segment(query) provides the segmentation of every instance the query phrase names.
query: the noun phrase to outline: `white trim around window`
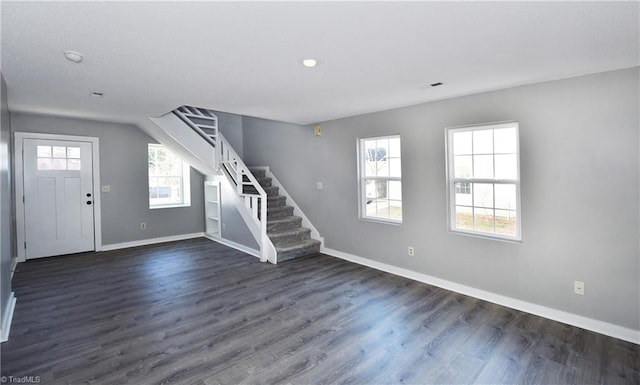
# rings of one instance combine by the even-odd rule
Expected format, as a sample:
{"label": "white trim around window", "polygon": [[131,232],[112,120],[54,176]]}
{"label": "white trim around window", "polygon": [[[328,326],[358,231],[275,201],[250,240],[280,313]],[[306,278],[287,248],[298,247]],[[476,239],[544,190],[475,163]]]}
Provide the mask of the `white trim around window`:
{"label": "white trim around window", "polygon": [[502,122],[489,124],[446,128],[446,162],[448,213],[448,222],[449,230],[456,233],[500,240],[520,242],[522,240],[521,225],[519,126],[518,122]]}
{"label": "white trim around window", "polygon": [[170,151],[163,145],[150,143],[148,146],[148,153],[149,165],[148,169],[149,197],[149,209],[155,209],[181,207],[186,207],[190,206],[190,166],[184,161]]}
{"label": "white trim around window", "polygon": [[401,143],[399,135],[383,136],[358,139],[357,145],[358,163],[358,179],[359,215],[361,219],[366,220],[391,224],[402,224],[402,186]]}

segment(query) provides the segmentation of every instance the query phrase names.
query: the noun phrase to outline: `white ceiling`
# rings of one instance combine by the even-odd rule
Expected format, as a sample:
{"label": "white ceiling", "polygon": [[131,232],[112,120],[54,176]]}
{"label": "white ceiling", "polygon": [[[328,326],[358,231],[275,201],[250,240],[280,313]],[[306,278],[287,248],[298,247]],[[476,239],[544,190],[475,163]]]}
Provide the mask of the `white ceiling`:
{"label": "white ceiling", "polygon": [[[10,110],[67,115],[117,121],[134,122],[167,112],[183,104],[301,124],[305,124],[518,85],[640,65],[639,2],[334,2],[10,2],[2,1],[1,69],[7,82]],[[74,64],[63,59],[64,50],[79,51],[85,55],[83,63]],[[321,64],[311,70],[299,64],[306,57],[317,58]],[[88,96],[93,90],[106,94],[101,100]],[[433,88],[428,84],[443,81],[444,86]]]}

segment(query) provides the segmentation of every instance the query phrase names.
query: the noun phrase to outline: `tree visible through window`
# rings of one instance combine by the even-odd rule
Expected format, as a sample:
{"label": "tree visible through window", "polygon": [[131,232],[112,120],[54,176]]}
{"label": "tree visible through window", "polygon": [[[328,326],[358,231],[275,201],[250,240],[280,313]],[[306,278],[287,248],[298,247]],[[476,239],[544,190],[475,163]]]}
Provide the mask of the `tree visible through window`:
{"label": "tree visible through window", "polygon": [[471,127],[451,128],[447,130],[448,172],[448,185],[450,206],[450,230],[508,239],[520,240],[520,191],[519,158],[518,123],[514,122]]}
{"label": "tree visible through window", "polygon": [[382,137],[361,139],[359,143],[360,169],[360,192],[361,216],[366,219],[372,219],[398,223],[402,223],[402,192],[401,169],[401,148],[399,135]]}
{"label": "tree visible through window", "polygon": [[150,208],[174,207],[190,205],[190,169],[188,164],[161,145],[153,144],[148,144],[148,151],[149,189],[149,204]]}

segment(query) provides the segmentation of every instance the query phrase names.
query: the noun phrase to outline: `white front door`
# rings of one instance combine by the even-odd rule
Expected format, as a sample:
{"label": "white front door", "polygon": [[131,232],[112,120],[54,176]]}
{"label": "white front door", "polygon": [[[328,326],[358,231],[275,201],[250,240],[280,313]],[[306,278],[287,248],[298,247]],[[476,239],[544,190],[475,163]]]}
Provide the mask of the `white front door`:
{"label": "white front door", "polygon": [[25,255],[27,259],[95,250],[94,219],[93,162],[92,142],[36,139],[23,139],[24,216],[25,232]]}

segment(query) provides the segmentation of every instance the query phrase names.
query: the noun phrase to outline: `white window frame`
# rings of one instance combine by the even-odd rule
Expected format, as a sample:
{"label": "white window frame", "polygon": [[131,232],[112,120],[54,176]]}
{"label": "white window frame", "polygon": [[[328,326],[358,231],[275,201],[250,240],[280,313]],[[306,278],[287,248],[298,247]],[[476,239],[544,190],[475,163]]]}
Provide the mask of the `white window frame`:
{"label": "white window frame", "polygon": [[[522,242],[522,235],[521,226],[522,218],[520,186],[521,177],[520,172],[520,156],[519,123],[515,121],[502,122],[465,126],[449,127],[445,129],[446,174],[447,178],[448,228],[450,232],[490,239],[505,241],[518,242]],[[516,167],[517,179],[478,178],[455,178],[454,171],[453,134],[457,132],[487,130],[492,130],[515,127],[516,153]],[[473,230],[456,228],[456,206],[455,195],[456,193],[455,184],[459,182],[463,182],[471,183],[472,197],[472,210],[476,207],[473,201],[473,187],[475,183],[498,184],[514,184],[516,188],[516,234],[512,236],[507,234],[492,233],[488,232]],[[493,205],[495,211],[495,193]],[[495,156],[495,148],[492,154]],[[495,158],[494,159],[494,171],[495,169]]]}
{"label": "white window frame", "polygon": [[[376,136],[374,137],[358,138],[357,143],[358,187],[359,211],[359,216],[361,220],[369,221],[387,224],[398,225],[402,225],[403,219],[399,220],[388,218],[375,217],[366,215],[366,206],[367,202],[366,191],[366,180],[373,180],[398,181],[402,184],[402,177],[377,177],[366,176],[366,173],[364,169],[366,162],[365,146],[364,145],[365,141],[396,138],[401,140],[400,134],[392,134],[394,135]],[[402,163],[402,142],[400,145],[400,159]],[[404,203],[404,199],[401,197],[400,202]],[[404,217],[404,209],[403,212],[402,217]],[[401,195],[405,195],[403,191]]]}
{"label": "white window frame", "polygon": [[[180,186],[182,201],[183,202],[167,204],[152,204],[151,197],[149,194],[149,209],[158,209],[180,207],[189,207],[191,195],[190,190],[190,165],[182,159],[182,175],[168,176],[169,177],[180,177]],[[148,159],[152,148],[161,149],[173,154],[167,147],[160,144],[150,143],[148,145],[147,157]],[[152,176],[148,167],[149,174],[147,180],[148,187],[151,188],[150,179],[156,176]],[[160,177],[167,177],[165,176],[157,176]]]}

